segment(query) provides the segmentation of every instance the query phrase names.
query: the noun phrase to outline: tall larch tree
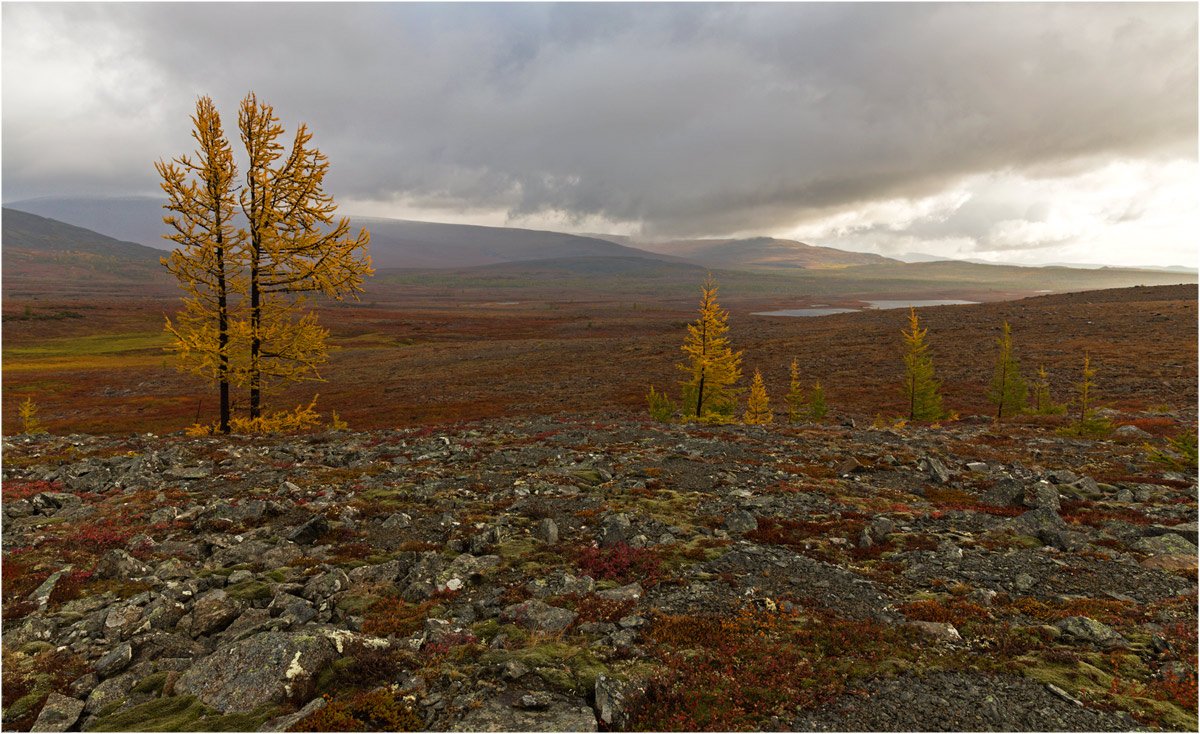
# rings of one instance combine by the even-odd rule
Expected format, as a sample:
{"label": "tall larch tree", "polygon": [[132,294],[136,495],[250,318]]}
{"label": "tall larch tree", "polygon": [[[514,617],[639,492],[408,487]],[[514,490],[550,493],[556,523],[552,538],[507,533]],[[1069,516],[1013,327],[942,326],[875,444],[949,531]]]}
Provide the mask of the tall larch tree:
{"label": "tall larch tree", "polygon": [[312,134],[304,124],[299,126],[288,150],[280,141],[285,132],[269,104],[261,103],[252,92],[240,103],[239,128],[248,159],[245,184],[240,193],[240,204],[247,221],[248,309],[250,418],[261,417],[262,392],[269,377],[278,380],[321,379],[317,367],[327,359],[326,330],[320,327],[313,312],[307,310],[310,295],[319,295],[338,300],[361,292],[364,279],[373,273],[366,250],[370,236],[364,228],[352,237],[348,218],[334,219],[336,208],[333,198],[322,190],[329,165],[327,158],[311,144]]}
{"label": "tall larch tree", "polygon": [[751,384],[747,408],[743,418],[743,423],[751,425],[766,425],[773,422],[773,415],[769,408],[769,400],[761,373],[756,368]]}
{"label": "tall larch tree", "polygon": [[728,331],[728,312],[720,308],[717,298],[718,285],[710,273],[701,289],[699,316],[696,322],[688,325],[688,336],[682,348],[687,360],[678,367],[689,376],[682,384],[684,410],[699,419],[715,416],[732,417],[735,409],[736,391],[734,387],[740,378],[741,352],[733,352],[726,335]]}
{"label": "tall larch tree", "polygon": [[904,357],[906,372],[904,387],[909,409],[909,420],[937,421],[944,417],[939,383],[935,376],[934,367],[926,339],[928,328],[920,329],[919,319],[914,308],[910,308],[909,330],[902,333],[906,349]]}
{"label": "tall larch tree", "polygon": [[237,171],[231,147],[212,99],[206,96],[197,101],[192,134],[198,145],[194,158],[184,155],[169,162],[159,161],[154,164],[162,179],[161,186],[168,200],[164,208],[172,213],[162,219],[172,230],[165,237],[178,245],[169,256],[162,258],[163,265],[177,278],[184,293],[183,306],[173,322],[168,316],[165,327],[174,338],[173,348],[181,355],[185,369],[219,384],[219,431],[230,432],[230,385],[236,378],[233,359],[232,337],[234,317],[231,310],[234,297],[244,290],[244,280],[239,276],[244,240],[232,223],[237,209],[235,182]]}
{"label": "tall larch tree", "polygon": [[1001,336],[997,340],[997,356],[989,394],[990,399],[996,406],[996,420],[1002,420],[1004,416],[1013,416],[1023,409],[1028,393],[1027,385],[1021,375],[1019,364],[1014,351],[1010,325],[1006,320],[1003,325]]}

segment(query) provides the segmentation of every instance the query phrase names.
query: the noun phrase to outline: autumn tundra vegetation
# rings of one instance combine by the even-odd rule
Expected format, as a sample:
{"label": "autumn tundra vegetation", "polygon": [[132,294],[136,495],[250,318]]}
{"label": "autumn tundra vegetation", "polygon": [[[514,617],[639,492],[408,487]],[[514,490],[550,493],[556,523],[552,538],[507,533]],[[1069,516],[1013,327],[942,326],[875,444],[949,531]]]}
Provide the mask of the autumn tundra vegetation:
{"label": "autumn tundra vegetation", "polygon": [[[539,291],[517,310],[499,289],[449,304],[451,287],[399,280],[423,298],[383,305],[322,303],[359,297],[372,271],[366,231],[353,234],[322,187],[328,164],[302,125],[287,142],[271,108],[250,95],[239,106],[238,137],[248,162],[240,172],[214,104],[201,98],[193,119],[197,152],[159,164],[174,251],[164,262],[183,290],[183,303],[165,325],[183,374],[163,360],[158,300],[152,305],[149,383],[201,379],[219,395],[216,421],[167,416],[165,430],[59,432],[26,392],[16,415],[24,435],[5,438],[3,605],[3,723],[6,730],[470,731],[1025,730],[1196,730],[1195,439],[1194,389],[1194,293],[1180,286],[1046,297],[941,310],[863,312],[806,321],[735,320],[759,306],[737,301],[756,275],[720,276],[737,314],[732,324],[710,273],[693,317],[692,289],[706,271],[691,265],[679,300],[574,302],[570,290]],[[321,415],[307,383],[329,377],[338,407],[358,406],[366,428]],[[1156,356],[1152,381],[1141,364],[1113,356],[1129,345]],[[1128,309],[1139,308],[1161,343],[1130,327]],[[1068,406],[1065,375],[1081,369]],[[267,410],[283,394],[295,410]],[[410,405],[442,413],[388,413]],[[1123,392],[1121,409],[1100,405]]]}

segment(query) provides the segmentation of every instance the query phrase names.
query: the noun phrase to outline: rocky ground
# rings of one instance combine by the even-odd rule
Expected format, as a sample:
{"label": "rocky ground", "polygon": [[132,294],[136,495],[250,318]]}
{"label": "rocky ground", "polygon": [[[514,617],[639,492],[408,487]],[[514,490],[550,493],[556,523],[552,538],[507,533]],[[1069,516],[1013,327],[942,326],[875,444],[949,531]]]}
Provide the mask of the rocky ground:
{"label": "rocky ground", "polygon": [[665,426],[627,417],[510,419],[426,429],[272,437],[188,438],[177,435],[7,437],[3,447],[3,720],[5,730],[626,730],[1065,730],[1196,729],[1197,511],[1195,470],[1153,461],[1147,448],[1194,427],[1194,415],[1110,415],[1126,425],[1104,439],[1067,437],[1052,420],[1005,424],[973,418],[932,427],[855,427],[840,419],[818,427]]}

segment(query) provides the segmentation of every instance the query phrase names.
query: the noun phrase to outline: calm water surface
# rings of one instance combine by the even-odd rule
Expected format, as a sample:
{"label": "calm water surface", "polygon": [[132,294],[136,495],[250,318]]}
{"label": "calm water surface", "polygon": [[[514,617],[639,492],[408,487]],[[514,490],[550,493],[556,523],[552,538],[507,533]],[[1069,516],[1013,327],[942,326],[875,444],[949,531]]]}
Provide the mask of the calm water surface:
{"label": "calm water surface", "polygon": [[[954,305],[971,305],[979,302],[951,299],[925,300],[875,300],[867,301],[869,308],[881,310],[896,309],[913,307],[917,308],[931,306]],[[782,310],[767,312],[757,312],[752,315],[799,317],[814,317],[845,313],[856,313],[860,309],[821,307]]]}

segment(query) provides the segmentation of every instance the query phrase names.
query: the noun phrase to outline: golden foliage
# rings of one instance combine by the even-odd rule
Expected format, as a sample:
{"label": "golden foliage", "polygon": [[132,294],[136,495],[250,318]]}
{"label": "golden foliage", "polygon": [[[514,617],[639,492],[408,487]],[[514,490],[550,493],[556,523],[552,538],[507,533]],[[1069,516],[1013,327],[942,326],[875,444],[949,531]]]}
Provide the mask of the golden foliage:
{"label": "golden foliage", "polygon": [[733,418],[737,390],[733,387],[740,379],[741,352],[733,352],[726,335],[728,331],[728,312],[720,308],[717,298],[718,285],[710,273],[701,289],[702,294],[697,322],[688,325],[688,336],[682,348],[687,361],[677,366],[690,377],[682,383],[683,397],[683,408],[685,415],[703,420],[728,420]]}
{"label": "golden foliage", "polygon": [[47,432],[40,422],[37,417],[37,408],[31,397],[26,397],[19,406],[18,413],[22,428],[22,433],[27,434],[41,434]]}
{"label": "golden foliage", "polygon": [[743,418],[744,423],[750,425],[766,425],[772,423],[773,415],[769,408],[769,400],[761,373],[756,369],[751,384],[747,408]]}
{"label": "golden foliage", "polygon": [[160,262],[175,276],[184,292],[182,308],[174,320],[166,318],[165,329],[176,339],[172,349],[180,355],[180,368],[220,385],[220,430],[228,432],[230,383],[233,378],[231,362],[230,321],[239,317],[230,310],[237,294],[244,293],[245,279],[239,274],[238,262],[245,236],[232,225],[236,204],[234,184],[236,169],[230,144],[224,134],[218,112],[209,96],[197,100],[192,134],[198,145],[195,158],[184,155],[169,162],[157,161],[155,166],[162,179],[161,187],[168,197],[164,208],[173,213],[162,219],[173,231],[165,236],[178,246]]}
{"label": "golden foliage", "polygon": [[247,378],[250,389],[250,418],[261,416],[261,393],[271,382],[321,378],[316,368],[327,359],[326,330],[319,327],[302,294],[314,293],[338,300],[361,291],[364,279],[373,273],[366,250],[370,235],[364,228],[351,237],[349,220],[344,217],[334,222],[336,207],[332,197],[323,191],[323,182],[330,166],[325,155],[311,145],[312,133],[301,123],[288,149],[279,141],[284,132],[272,107],[249,93],[239,108],[239,131],[248,156],[246,182],[238,197],[247,222],[248,320],[249,360]]}
{"label": "golden foliage", "polygon": [[945,416],[939,391],[939,383],[935,377],[932,359],[928,351],[930,345],[925,341],[928,329],[920,329],[919,320],[914,308],[910,308],[909,331],[901,331],[906,347],[904,361],[906,372],[904,389],[909,405],[909,420],[936,421]]}
{"label": "golden foliage", "polygon": [[[330,163],[312,143],[312,133],[301,124],[288,148],[279,141],[284,131],[271,107],[249,93],[239,108],[238,128],[248,161],[242,186],[235,185],[237,169],[213,102],[207,96],[197,101],[193,135],[199,145],[195,158],[184,157],[156,164],[172,215],[163,219],[173,230],[167,237],[180,246],[162,262],[179,281],[185,293],[181,310],[165,323],[187,370],[221,384],[220,431],[229,431],[229,385],[250,388],[250,420],[260,419],[263,392],[286,382],[322,379],[318,368],[328,360],[327,331],[319,325],[307,299],[310,293],[338,300],[361,291],[364,279],[373,273],[365,250],[370,238],[365,228],[352,237],[348,218],[334,219],[336,204],[322,188]],[[247,226],[235,230],[231,221],[239,207]],[[242,425],[256,431],[259,423]]]}

